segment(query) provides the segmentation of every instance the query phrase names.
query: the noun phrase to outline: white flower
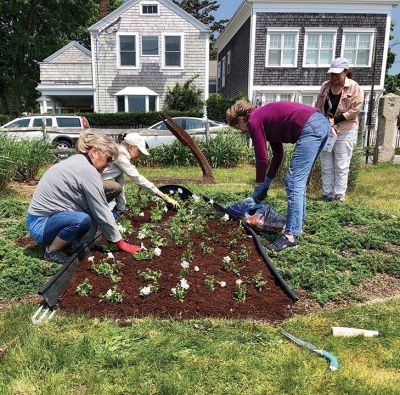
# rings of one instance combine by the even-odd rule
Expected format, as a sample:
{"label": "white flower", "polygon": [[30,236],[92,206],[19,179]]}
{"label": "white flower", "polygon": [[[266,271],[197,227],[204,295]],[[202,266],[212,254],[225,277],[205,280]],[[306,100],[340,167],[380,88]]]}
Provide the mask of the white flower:
{"label": "white flower", "polygon": [[141,246],[141,250],[147,251],[147,249],[144,245],[142,241]]}
{"label": "white flower", "polygon": [[91,256],[87,258],[88,261],[94,263],[94,258],[96,257],[93,256]]}
{"label": "white flower", "polygon": [[146,236],[147,235],[143,232],[139,232],[137,236],[138,239],[141,240],[145,238]]}
{"label": "white flower", "polygon": [[168,209],[165,205],[164,210],[164,212],[168,212]]}
{"label": "white flower", "polygon": [[156,256],[160,256],[161,254],[161,249],[157,247],[154,249],[154,255]]}
{"label": "white flower", "polygon": [[231,260],[232,259],[228,256],[224,256],[226,257],[223,257],[223,262],[225,263],[229,263]]}
{"label": "white flower", "polygon": [[237,279],[236,282],[236,283],[239,287],[243,282],[241,279]]}
{"label": "white flower", "polygon": [[173,195],[172,194],[175,192],[173,190],[169,190],[169,194]]}
{"label": "white flower", "polygon": [[210,199],[209,202],[209,204],[213,205],[214,204],[214,200],[212,199]]}
{"label": "white flower", "polygon": [[230,218],[228,214],[226,214],[221,218],[225,221],[228,221]]}
{"label": "white flower", "polygon": [[124,233],[126,232],[126,228],[124,227],[120,224],[117,225],[119,231],[121,232],[119,233]]}
{"label": "white flower", "polygon": [[196,195],[192,195],[192,197],[195,202],[199,202],[200,201],[200,197]]}
{"label": "white flower", "polygon": [[161,199],[157,196],[153,196],[152,199],[152,200],[156,202],[160,200]]}
{"label": "white flower", "polygon": [[145,216],[144,212],[140,212],[139,215],[140,217],[144,217]]}
{"label": "white flower", "polygon": [[185,290],[187,290],[189,288],[189,284],[188,284],[186,279],[184,278],[180,280],[180,286]]}
{"label": "white flower", "polygon": [[176,295],[176,288],[171,288],[171,293],[174,295]]}
{"label": "white flower", "polygon": [[182,188],[178,188],[177,190],[179,194],[183,194],[183,192]]}
{"label": "white flower", "polygon": [[147,286],[142,288],[141,288],[139,293],[140,293],[141,296],[148,296],[151,292],[151,287]]}
{"label": "white flower", "polygon": [[108,252],[107,255],[107,259],[115,259],[114,254],[113,256],[112,252]]}
{"label": "white flower", "polygon": [[113,293],[114,292],[110,289],[109,289],[106,294],[107,297],[110,297]]}
{"label": "white flower", "polygon": [[184,259],[181,263],[181,267],[184,269],[188,269],[190,264],[185,260]]}
{"label": "white flower", "polygon": [[226,286],[226,282],[224,281],[220,281],[219,283],[222,288]]}
{"label": "white flower", "polygon": [[200,270],[198,266],[194,266],[194,271],[198,272]]}

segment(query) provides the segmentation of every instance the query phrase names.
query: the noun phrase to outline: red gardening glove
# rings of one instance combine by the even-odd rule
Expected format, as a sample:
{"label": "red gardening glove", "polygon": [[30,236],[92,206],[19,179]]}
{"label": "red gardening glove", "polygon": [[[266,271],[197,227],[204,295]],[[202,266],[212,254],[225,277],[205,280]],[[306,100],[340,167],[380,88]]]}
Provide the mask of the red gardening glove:
{"label": "red gardening glove", "polygon": [[127,243],[122,239],[115,243],[119,249],[125,252],[132,253],[139,252],[141,249],[141,247],[137,245]]}

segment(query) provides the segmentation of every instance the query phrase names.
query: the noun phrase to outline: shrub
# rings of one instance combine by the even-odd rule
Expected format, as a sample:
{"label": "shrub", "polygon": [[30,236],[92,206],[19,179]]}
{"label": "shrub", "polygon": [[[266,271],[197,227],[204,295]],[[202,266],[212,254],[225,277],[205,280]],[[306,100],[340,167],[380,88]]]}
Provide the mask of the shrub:
{"label": "shrub", "polygon": [[[234,167],[241,163],[248,163],[248,158],[252,156],[252,151],[248,146],[247,137],[230,128],[219,131],[217,136],[207,141],[196,139],[195,140],[206,157],[209,162],[210,166],[214,168],[221,167],[225,168]],[[177,140],[171,144],[151,149],[149,157],[140,157],[139,164],[146,166],[196,166],[197,162],[195,157],[189,148]]]}
{"label": "shrub", "polygon": [[8,115],[0,114],[0,125],[4,125],[4,124],[9,122],[10,121],[10,117]]}
{"label": "shrub", "polygon": [[16,173],[16,169],[17,167],[15,162],[11,159],[10,152],[12,151],[15,141],[7,136],[6,133],[0,133],[0,190],[3,190],[14,177]]}
{"label": "shrub", "polygon": [[229,98],[217,93],[211,95],[206,102],[207,108],[207,114],[208,118],[217,121],[226,122],[226,110],[236,102],[236,100],[243,99],[247,100],[247,96],[244,94],[240,94],[233,98]]}
{"label": "shrub", "polygon": [[165,99],[164,105],[166,110],[167,109],[180,111],[184,111],[188,109],[196,111],[201,111],[203,107],[203,102],[201,98],[202,91],[194,84],[194,80],[199,77],[196,75],[181,85],[178,81],[173,88],[168,88]]}
{"label": "shrub", "polygon": [[[98,128],[125,128],[129,129],[138,128],[146,128],[160,121],[161,121],[160,112],[133,112],[129,113],[80,113],[79,115],[85,116],[88,120],[91,127]],[[167,110],[163,112],[172,117],[188,116],[193,117],[203,117],[203,111],[177,111]]]}

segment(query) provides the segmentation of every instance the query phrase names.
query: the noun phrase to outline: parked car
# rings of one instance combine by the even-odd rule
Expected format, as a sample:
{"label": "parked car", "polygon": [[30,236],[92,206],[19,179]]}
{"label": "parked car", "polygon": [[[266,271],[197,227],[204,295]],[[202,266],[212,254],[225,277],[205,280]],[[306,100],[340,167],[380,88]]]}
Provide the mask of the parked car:
{"label": "parked car", "polygon": [[47,134],[49,138],[54,144],[57,149],[65,149],[73,147],[82,129],[89,128],[89,123],[86,117],[69,115],[34,115],[15,119],[0,127],[0,131],[4,131],[10,133],[18,139],[26,138],[31,139],[36,138],[40,138],[43,136],[42,127],[45,122]]}
{"label": "parked car", "polygon": [[[176,138],[169,130],[166,124],[162,121],[161,121],[145,129],[134,130],[143,136],[149,148],[153,148],[159,146],[172,143]],[[206,131],[204,119],[191,117],[174,117],[173,120],[190,134],[192,137],[205,138]],[[208,120],[210,136],[215,137],[217,132],[224,128],[228,128],[228,125],[218,121]]]}

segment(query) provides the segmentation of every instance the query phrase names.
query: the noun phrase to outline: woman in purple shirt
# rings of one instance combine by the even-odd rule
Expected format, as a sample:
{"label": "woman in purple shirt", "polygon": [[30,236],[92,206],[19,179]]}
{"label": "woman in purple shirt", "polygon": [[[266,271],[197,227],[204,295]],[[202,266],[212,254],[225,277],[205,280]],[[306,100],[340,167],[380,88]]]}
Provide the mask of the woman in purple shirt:
{"label": "woman in purple shirt", "polygon": [[[296,238],[302,231],[302,225],[306,210],[306,190],[307,180],[315,161],[322,149],[327,139],[330,128],[330,124],[323,114],[312,107],[298,103],[286,102],[275,102],[256,108],[246,101],[239,99],[227,112],[227,120],[229,125],[249,134],[253,143],[256,159],[256,183],[253,194],[253,200],[258,201],[265,199],[270,185],[282,162],[284,153],[283,144],[288,143],[296,144],[293,153],[285,184],[286,188],[288,205],[287,221],[284,235],[274,243],[267,247],[271,250],[280,251],[288,247],[293,247],[298,245]],[[267,142],[269,142],[273,155],[269,168],[267,170],[268,158]]]}

